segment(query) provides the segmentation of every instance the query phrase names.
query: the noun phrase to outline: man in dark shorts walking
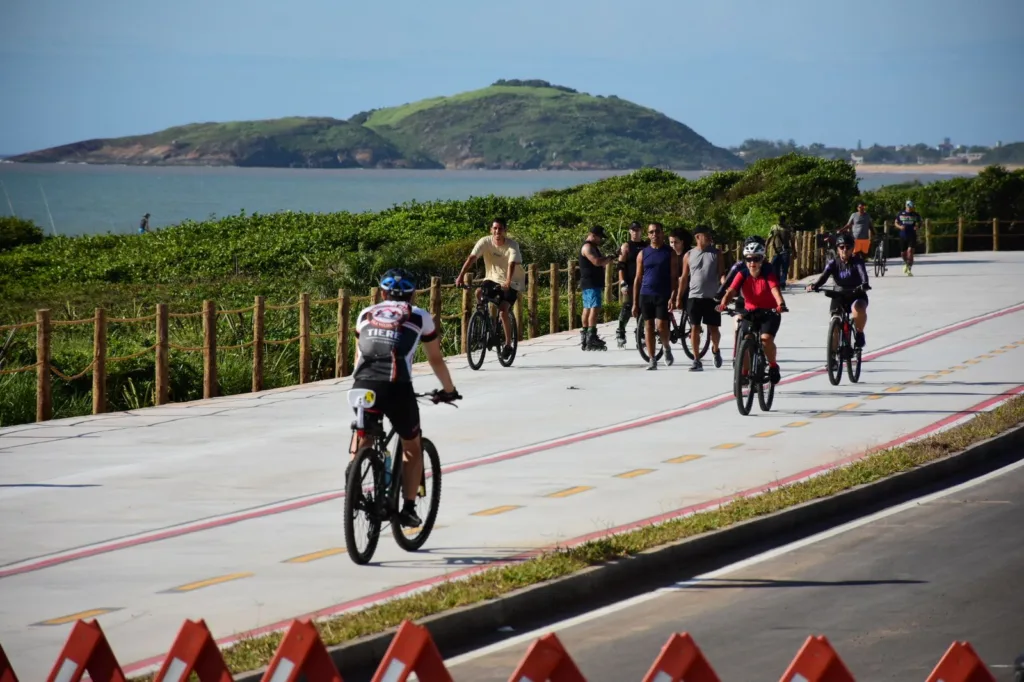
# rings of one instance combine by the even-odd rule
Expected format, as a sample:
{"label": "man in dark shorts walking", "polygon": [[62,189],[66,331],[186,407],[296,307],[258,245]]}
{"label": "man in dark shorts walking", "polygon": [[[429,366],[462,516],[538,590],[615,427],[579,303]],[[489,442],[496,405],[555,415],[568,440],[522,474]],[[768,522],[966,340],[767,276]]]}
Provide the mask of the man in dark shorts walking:
{"label": "man in dark shorts walking", "polygon": [[624,348],[626,344],[626,326],[632,314],[633,304],[632,288],[636,275],[636,268],[637,258],[642,249],[649,243],[643,239],[643,225],[635,220],[629,227],[629,240],[620,246],[618,262],[619,282],[622,305],[620,312],[616,334],[618,348]]}
{"label": "man in dark shorts walking", "polygon": [[917,242],[917,233],[922,221],[920,214],[916,211],[912,200],[906,200],[905,209],[899,213],[895,221],[901,232],[901,255],[904,261],[904,273],[908,276],[912,276],[912,270]]}
{"label": "man in dark shorts walking", "polygon": [[682,269],[676,296],[677,306],[681,306],[684,294],[688,293],[686,310],[691,326],[691,347],[694,351],[695,358],[690,371],[702,371],[702,363],[696,352],[701,346],[701,325],[706,324],[709,330],[715,366],[721,368],[722,360],[719,344],[720,336],[721,315],[716,309],[715,299],[720,285],[724,282],[724,262],[719,251],[714,245],[710,229],[702,225],[693,232],[697,245],[683,256]]}
{"label": "man in dark shorts walking", "polygon": [[672,248],[666,244],[663,226],[659,223],[655,222],[648,225],[648,235],[652,243],[643,249],[637,257],[637,273],[634,280],[633,303],[633,315],[639,317],[642,312],[645,329],[645,341],[649,359],[648,370],[657,370],[657,365],[654,350],[654,321],[657,320],[658,335],[664,349],[666,364],[671,366],[674,362],[669,337],[669,308],[674,295],[679,276],[679,267]]}

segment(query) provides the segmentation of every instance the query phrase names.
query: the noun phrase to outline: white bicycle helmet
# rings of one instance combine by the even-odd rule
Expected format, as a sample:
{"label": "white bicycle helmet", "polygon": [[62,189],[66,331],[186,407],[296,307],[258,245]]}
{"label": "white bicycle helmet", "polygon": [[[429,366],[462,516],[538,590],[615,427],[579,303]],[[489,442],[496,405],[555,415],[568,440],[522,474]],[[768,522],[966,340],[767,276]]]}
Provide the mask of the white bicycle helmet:
{"label": "white bicycle helmet", "polygon": [[759,256],[764,257],[766,253],[764,245],[757,242],[747,242],[743,248],[743,257],[746,258],[750,256]]}
{"label": "white bicycle helmet", "polygon": [[915,205],[913,201],[908,199],[905,203],[905,207],[909,209],[913,209]]}

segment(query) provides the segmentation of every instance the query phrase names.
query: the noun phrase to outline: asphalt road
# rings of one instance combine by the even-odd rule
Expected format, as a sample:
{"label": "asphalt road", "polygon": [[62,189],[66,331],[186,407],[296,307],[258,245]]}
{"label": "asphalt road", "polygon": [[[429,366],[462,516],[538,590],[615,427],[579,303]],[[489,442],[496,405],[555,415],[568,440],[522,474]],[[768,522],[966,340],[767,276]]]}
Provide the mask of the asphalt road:
{"label": "asphalt road", "polygon": [[[902,511],[758,563],[708,579],[678,584],[653,599],[555,631],[589,682],[641,680],[673,632],[689,631],[722,680],[778,680],[809,634],[825,634],[858,680],[925,680],[953,640],[969,640],[999,681],[1013,680],[1011,666],[1024,647],[1024,465],[1019,464],[1006,473],[948,495],[918,503]],[[490,653],[474,652],[447,662],[456,681],[506,682],[531,642],[521,642]]]}

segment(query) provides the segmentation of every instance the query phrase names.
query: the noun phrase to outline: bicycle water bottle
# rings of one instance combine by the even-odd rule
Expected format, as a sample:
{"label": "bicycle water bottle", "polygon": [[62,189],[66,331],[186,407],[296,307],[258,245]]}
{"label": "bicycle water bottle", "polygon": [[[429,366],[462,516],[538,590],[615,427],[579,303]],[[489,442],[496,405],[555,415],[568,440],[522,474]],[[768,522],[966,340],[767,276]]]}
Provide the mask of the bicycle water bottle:
{"label": "bicycle water bottle", "polygon": [[390,454],[385,454],[384,466],[385,470],[384,473],[384,484],[386,489],[390,486],[391,480],[392,458]]}

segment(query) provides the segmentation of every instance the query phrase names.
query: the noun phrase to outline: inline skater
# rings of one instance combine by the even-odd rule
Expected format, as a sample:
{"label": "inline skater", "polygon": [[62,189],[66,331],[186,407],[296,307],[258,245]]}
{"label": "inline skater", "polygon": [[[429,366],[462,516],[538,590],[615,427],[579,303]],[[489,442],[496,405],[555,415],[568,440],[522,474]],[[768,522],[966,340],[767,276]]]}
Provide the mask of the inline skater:
{"label": "inline skater", "polygon": [[629,227],[629,240],[620,246],[618,261],[618,273],[622,304],[620,312],[616,334],[616,340],[619,348],[624,348],[626,343],[626,325],[632,314],[632,287],[635,279],[637,258],[642,249],[650,243],[643,238],[643,225],[635,220]]}
{"label": "inline skater", "polygon": [[605,278],[605,266],[615,260],[616,256],[605,256],[601,254],[599,247],[606,235],[603,227],[598,225],[591,228],[585,241],[581,248],[578,260],[580,271],[580,285],[582,292],[583,309],[581,319],[581,350],[607,350],[606,342],[597,336],[598,313],[601,309]]}
{"label": "inline skater", "polygon": [[903,272],[908,276],[912,276],[913,261],[917,243],[917,233],[923,220],[916,210],[913,200],[906,200],[905,209],[897,215],[895,222],[901,229],[901,256],[904,262]]}
{"label": "inline skater", "polygon": [[[746,270],[739,271],[727,290],[723,299],[717,308],[719,312],[724,311],[732,296],[742,291],[745,301],[745,310],[748,317],[755,316],[762,318],[761,331],[761,339],[769,364],[769,379],[773,384],[779,382],[781,378],[780,368],[777,362],[777,349],[774,341],[781,323],[781,314],[786,307],[783,297],[779,289],[777,277],[765,261],[766,253],[764,245],[756,242],[751,242],[744,246],[743,253]],[[741,323],[739,336],[743,336],[749,322],[745,320]]]}
{"label": "inline skater", "polygon": [[[416,495],[423,474],[420,417],[412,379],[412,362],[421,341],[430,365],[444,390],[434,393],[433,402],[451,402],[461,398],[454,385],[440,347],[440,335],[429,312],[412,304],[416,288],[412,275],[403,269],[393,269],[385,273],[379,284],[384,301],[361,310],[356,319],[355,333],[357,340],[353,388],[369,389],[377,393],[374,406],[365,410],[366,420],[380,419],[382,414],[388,418],[401,440],[404,456],[403,496],[404,506],[400,513],[400,523],[406,527],[419,527],[422,523],[415,510]],[[368,442],[357,442],[354,434],[345,475],[347,481],[355,454]]]}
{"label": "inline skater", "polygon": [[665,243],[662,223],[653,222],[648,225],[648,234],[651,244],[643,249],[637,257],[637,272],[634,280],[633,303],[633,315],[638,318],[642,311],[645,327],[645,339],[649,360],[648,370],[657,370],[657,362],[654,351],[654,323],[656,318],[658,334],[663,346],[666,364],[671,366],[674,361],[669,338],[669,307],[672,301],[679,278],[678,266],[673,249]]}
{"label": "inline skater", "polygon": [[457,286],[462,286],[466,272],[470,269],[479,257],[483,256],[485,267],[485,278],[477,293],[478,303],[485,295],[500,299],[499,310],[506,343],[501,350],[504,359],[512,354],[511,337],[511,323],[509,319],[509,310],[516,300],[519,292],[525,290],[525,271],[522,264],[522,254],[520,246],[517,241],[507,236],[507,226],[504,218],[494,218],[491,227],[491,235],[480,238],[474,246],[455,281]]}
{"label": "inline skater", "polygon": [[838,236],[837,251],[838,257],[827,264],[824,270],[815,282],[808,284],[807,291],[818,291],[831,275],[837,286],[846,289],[854,289],[862,285],[865,291],[851,292],[841,298],[831,298],[830,315],[839,311],[840,307],[852,308],[852,317],[855,329],[855,346],[862,349],[865,344],[865,329],[867,318],[868,297],[866,291],[870,288],[867,271],[863,258],[852,250],[853,240],[850,235],[842,234]]}

